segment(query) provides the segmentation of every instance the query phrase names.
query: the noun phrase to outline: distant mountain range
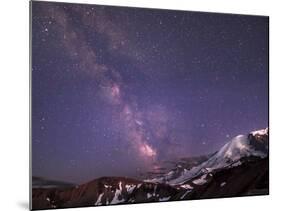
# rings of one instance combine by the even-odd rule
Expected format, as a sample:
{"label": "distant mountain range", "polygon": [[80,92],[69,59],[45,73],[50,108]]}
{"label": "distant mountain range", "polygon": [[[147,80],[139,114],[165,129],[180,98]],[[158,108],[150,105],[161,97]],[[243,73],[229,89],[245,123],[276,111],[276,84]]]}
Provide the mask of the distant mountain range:
{"label": "distant mountain range", "polygon": [[247,135],[239,135],[234,138],[214,154],[192,158],[186,158],[175,164],[177,166],[166,172],[162,172],[158,174],[150,173],[150,177],[156,175],[155,177],[143,180],[139,180],[125,177],[102,177],[81,185],[77,185],[46,180],[41,178],[34,178],[32,194],[32,209],[60,208],[67,207],[94,206],[116,204],[137,203],[163,201],[186,200],[207,198],[226,197],[253,195],[263,195],[269,193],[269,161],[268,157],[269,135],[269,131],[268,128],[252,132]]}
{"label": "distant mountain range", "polygon": [[59,181],[54,180],[50,180],[40,177],[32,177],[32,187],[33,189],[40,188],[64,188],[73,187],[77,186],[75,184]]}

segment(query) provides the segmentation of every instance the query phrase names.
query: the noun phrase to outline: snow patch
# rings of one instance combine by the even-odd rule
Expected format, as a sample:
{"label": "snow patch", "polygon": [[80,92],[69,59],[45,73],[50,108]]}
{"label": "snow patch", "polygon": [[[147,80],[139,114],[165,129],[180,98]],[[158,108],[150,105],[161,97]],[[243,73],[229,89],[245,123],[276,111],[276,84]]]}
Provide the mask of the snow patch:
{"label": "snow patch", "polygon": [[226,182],[222,182],[220,185],[220,187],[222,187],[226,185]]}
{"label": "snow patch", "polygon": [[102,197],[104,194],[105,193],[101,193],[98,197],[97,201],[96,201],[95,205],[102,205],[101,201]]}
{"label": "snow patch", "polygon": [[256,131],[252,131],[251,134],[255,136],[256,135],[262,135],[260,136],[268,134],[268,132],[269,128],[265,128],[265,129],[258,130]]}
{"label": "snow patch", "polygon": [[133,185],[126,184],[125,187],[127,189],[127,193],[130,194],[132,193],[136,186],[132,184]]}
{"label": "snow patch", "polygon": [[111,188],[112,186],[104,184],[104,187],[107,188]]}
{"label": "snow patch", "polygon": [[174,171],[171,171],[167,173],[167,176],[170,176],[174,174]]}
{"label": "snow patch", "polygon": [[167,201],[172,197],[169,196],[167,197],[165,197],[159,198],[159,201]]}
{"label": "snow patch", "polygon": [[122,195],[122,183],[120,180],[119,185],[119,189],[116,189],[114,197],[111,202],[110,204],[116,204],[121,203],[125,201],[124,199],[118,199],[122,197],[121,193]]}
{"label": "snow patch", "polygon": [[184,198],[187,194],[191,192],[191,190],[187,190],[180,198],[180,199],[184,199]]}
{"label": "snow patch", "polygon": [[122,182],[120,180],[119,184],[119,188],[121,192],[122,190]]}
{"label": "snow patch", "polygon": [[154,188],[153,196],[155,196],[156,195],[157,185],[155,185]]}
{"label": "snow patch", "polygon": [[193,187],[189,184],[185,184],[180,186],[183,188],[186,189],[193,189]]}
{"label": "snow patch", "polygon": [[192,181],[192,183],[193,183],[197,185],[202,185],[206,183],[208,181],[206,180],[207,174],[205,174],[203,175],[199,178]]}
{"label": "snow patch", "polygon": [[231,165],[233,167],[234,167],[238,166],[242,164],[240,160],[236,162]]}

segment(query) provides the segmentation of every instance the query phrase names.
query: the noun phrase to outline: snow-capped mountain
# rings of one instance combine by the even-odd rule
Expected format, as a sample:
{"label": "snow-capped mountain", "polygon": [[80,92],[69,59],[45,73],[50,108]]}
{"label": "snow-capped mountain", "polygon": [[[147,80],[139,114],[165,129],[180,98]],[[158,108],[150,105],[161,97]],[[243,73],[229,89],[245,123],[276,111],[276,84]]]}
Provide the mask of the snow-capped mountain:
{"label": "snow-capped mountain", "polygon": [[189,180],[198,176],[199,175],[205,175],[219,169],[224,168],[229,168],[237,166],[242,164],[242,158],[253,156],[254,157],[265,158],[268,154],[268,128],[252,132],[248,135],[239,135],[233,138],[230,142],[226,143],[223,147],[207,160],[199,165],[195,166],[190,169],[184,169],[181,174],[176,179],[174,176],[176,172],[175,171],[171,171],[164,176],[148,180],[145,181],[149,182],[162,183],[164,182],[172,185],[179,185],[184,183]]}
{"label": "snow-capped mountain", "polygon": [[268,194],[268,182],[269,178],[268,161],[268,141],[269,133],[268,128],[252,132],[247,135],[239,135],[235,137],[214,154],[196,160],[202,161],[189,168],[183,168],[191,165],[178,165],[178,167],[159,177],[143,181],[124,177],[105,177],[99,178],[87,183],[73,187],[68,187],[64,189],[52,188],[44,188],[36,186],[32,190],[33,205],[33,209],[39,209],[68,207],[91,206],[131,203],[136,203],[179,200],[233,196]]}

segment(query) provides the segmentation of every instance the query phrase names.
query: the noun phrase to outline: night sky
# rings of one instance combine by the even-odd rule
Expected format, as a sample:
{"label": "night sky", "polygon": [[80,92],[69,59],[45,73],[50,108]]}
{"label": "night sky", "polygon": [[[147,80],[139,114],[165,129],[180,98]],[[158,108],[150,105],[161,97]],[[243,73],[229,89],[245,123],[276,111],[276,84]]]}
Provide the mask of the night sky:
{"label": "night sky", "polygon": [[121,176],[136,177],[141,173],[157,167],[161,162],[191,156],[215,152],[234,136],[268,126],[268,18],[259,16],[246,16],[164,10],[141,9],[122,7],[40,2],[32,2],[32,162],[33,176],[38,176],[77,183],[86,182],[101,176]]}

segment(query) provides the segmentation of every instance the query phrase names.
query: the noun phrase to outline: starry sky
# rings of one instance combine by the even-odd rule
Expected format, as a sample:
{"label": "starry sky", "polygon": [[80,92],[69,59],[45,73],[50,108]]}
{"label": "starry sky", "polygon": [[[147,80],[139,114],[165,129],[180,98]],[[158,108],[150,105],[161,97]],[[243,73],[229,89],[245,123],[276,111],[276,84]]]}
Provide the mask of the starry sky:
{"label": "starry sky", "polygon": [[119,176],[136,177],[141,173],[158,167],[159,163],[169,160],[215,152],[234,136],[268,126],[268,17],[194,12],[76,4],[41,2],[35,1],[32,5],[32,169],[32,175],[78,183],[86,182],[101,176]]}

